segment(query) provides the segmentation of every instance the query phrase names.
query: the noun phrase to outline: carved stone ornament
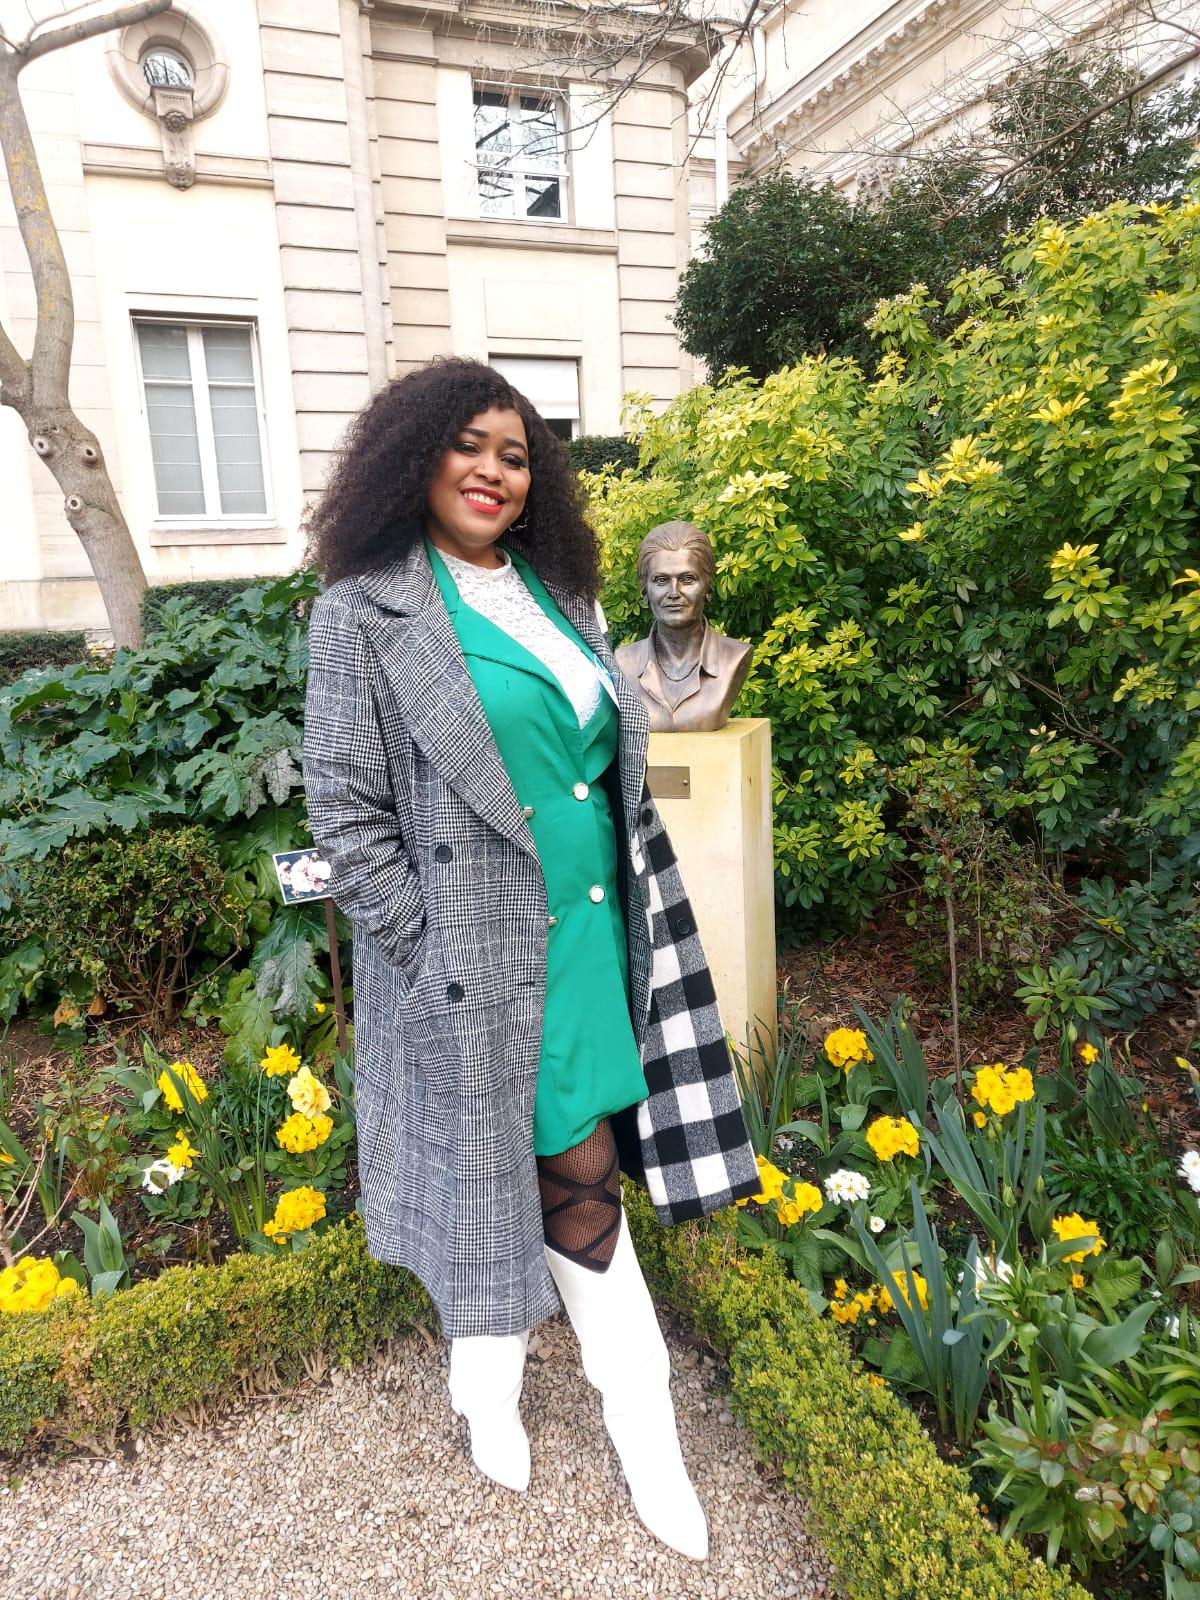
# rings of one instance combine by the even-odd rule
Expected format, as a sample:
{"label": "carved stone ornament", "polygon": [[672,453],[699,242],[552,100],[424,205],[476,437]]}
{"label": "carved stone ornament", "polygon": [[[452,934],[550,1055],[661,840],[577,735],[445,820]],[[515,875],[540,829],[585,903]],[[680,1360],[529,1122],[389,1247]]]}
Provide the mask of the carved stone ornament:
{"label": "carved stone ornament", "polygon": [[[227,89],[229,73],[226,51],[213,26],[190,5],[178,3],[166,11],[110,37],[105,50],[108,67],[118,90],[131,105],[158,125],[165,176],[174,187],[186,190],[197,180],[193,139],[194,125],[219,109]],[[165,78],[155,75],[155,55],[166,55],[168,74]],[[180,70],[171,73],[172,64]]]}
{"label": "carved stone ornament", "polygon": [[191,89],[167,89],[155,88],[154,93],[155,112],[159,123],[165,172],[169,182],[176,188],[189,189],[195,181],[195,159],[192,140],[193,112],[193,95]]}

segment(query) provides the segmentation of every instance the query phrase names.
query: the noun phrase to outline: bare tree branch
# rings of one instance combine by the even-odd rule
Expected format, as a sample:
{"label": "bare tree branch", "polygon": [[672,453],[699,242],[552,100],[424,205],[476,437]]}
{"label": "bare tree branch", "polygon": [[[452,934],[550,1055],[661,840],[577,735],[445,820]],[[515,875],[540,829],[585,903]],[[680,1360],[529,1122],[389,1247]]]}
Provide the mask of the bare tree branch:
{"label": "bare tree branch", "polygon": [[17,71],[44,55],[95,36],[141,22],[170,9],[173,0],[135,0],[135,3],[41,33],[35,28],[31,35],[14,51],[20,62]]}
{"label": "bare tree branch", "polygon": [[[1145,76],[1130,87],[1090,110],[1065,128],[1041,142],[1019,160],[994,177],[983,197],[993,196],[1016,174],[1030,165],[1042,155],[1084,129],[1102,115],[1135,99],[1194,59],[1200,58],[1200,44]],[[963,214],[961,210],[950,215],[958,216]]]}

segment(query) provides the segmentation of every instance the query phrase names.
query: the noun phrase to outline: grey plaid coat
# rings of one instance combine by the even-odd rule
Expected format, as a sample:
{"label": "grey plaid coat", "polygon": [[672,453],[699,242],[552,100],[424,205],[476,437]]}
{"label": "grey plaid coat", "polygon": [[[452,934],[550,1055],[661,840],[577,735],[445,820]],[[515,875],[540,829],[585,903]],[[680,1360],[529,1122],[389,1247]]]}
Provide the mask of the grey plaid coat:
{"label": "grey plaid coat", "polygon": [[[368,1245],[373,1257],[411,1269],[429,1289],[447,1337],[509,1334],[530,1328],[558,1308],[546,1262],[531,1132],[546,976],[547,900],[534,842],[487,723],[421,540],[393,563],[335,584],[313,605],[303,771],[314,840],[332,864],[331,895],[352,923],[358,1159]],[[617,1121],[622,1165],[642,1178],[664,1224],[705,1214],[757,1189],[758,1179],[709,973],[667,835],[645,785],[648,720],[637,694],[620,676],[594,609],[579,597],[548,585],[556,603],[615,678],[620,710],[618,831],[623,818],[623,880],[633,1015],[650,1097]]]}

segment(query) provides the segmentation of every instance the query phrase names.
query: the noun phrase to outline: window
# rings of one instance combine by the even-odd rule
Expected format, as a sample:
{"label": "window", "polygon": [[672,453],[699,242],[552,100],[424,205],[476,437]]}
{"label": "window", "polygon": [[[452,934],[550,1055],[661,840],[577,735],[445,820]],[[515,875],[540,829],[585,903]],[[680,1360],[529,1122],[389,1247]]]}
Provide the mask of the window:
{"label": "window", "polygon": [[160,519],[202,517],[236,520],[268,515],[253,327],[248,324],[143,320],[135,323]]}
{"label": "window", "polygon": [[492,356],[489,363],[528,399],[558,437],[567,441],[580,433],[579,371],[577,361],[564,359]]}
{"label": "window", "polygon": [[157,88],[181,90],[194,88],[195,76],[191,63],[178,51],[155,46],[143,56],[140,65],[143,76],[151,89]]}
{"label": "window", "polygon": [[482,216],[491,217],[564,220],[566,216],[566,107],[561,97],[535,90],[476,86],[474,93],[474,125],[478,179]]}

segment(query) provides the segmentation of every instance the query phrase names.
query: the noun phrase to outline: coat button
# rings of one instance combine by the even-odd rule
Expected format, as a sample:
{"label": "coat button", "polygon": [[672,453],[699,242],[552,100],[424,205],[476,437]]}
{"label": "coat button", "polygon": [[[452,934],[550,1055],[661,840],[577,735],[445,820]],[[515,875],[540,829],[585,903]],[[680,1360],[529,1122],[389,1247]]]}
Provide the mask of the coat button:
{"label": "coat button", "polygon": [[535,814],[535,807],[528,805],[522,806],[522,814],[527,819],[532,818]]}
{"label": "coat button", "polygon": [[582,801],[587,799],[590,791],[587,783],[581,781],[576,783],[573,788],[573,792],[574,798],[578,801]]}
{"label": "coat button", "polygon": [[439,844],[435,849],[434,854],[435,860],[441,863],[449,862],[452,858],[453,853],[450,846],[443,844]]}
{"label": "coat button", "polygon": [[677,937],[685,937],[691,934],[694,930],[693,922],[688,917],[679,917],[672,925],[672,930]]}
{"label": "coat button", "polygon": [[559,918],[556,916],[550,916],[547,922],[547,926],[550,928],[556,927],[559,922]]}
{"label": "coat button", "polygon": [[593,903],[601,903],[605,897],[605,892],[603,887],[599,884],[591,886],[588,892],[589,898]]}
{"label": "coat button", "polygon": [[653,821],[654,813],[651,807],[647,806],[642,808],[641,817],[643,824],[648,825]]}
{"label": "coat button", "polygon": [[448,999],[453,1002],[458,1002],[463,1000],[465,992],[462,986],[456,982],[452,982],[447,987],[446,994]]}

